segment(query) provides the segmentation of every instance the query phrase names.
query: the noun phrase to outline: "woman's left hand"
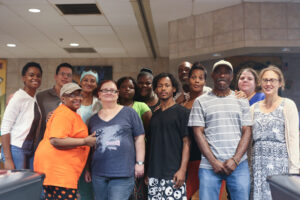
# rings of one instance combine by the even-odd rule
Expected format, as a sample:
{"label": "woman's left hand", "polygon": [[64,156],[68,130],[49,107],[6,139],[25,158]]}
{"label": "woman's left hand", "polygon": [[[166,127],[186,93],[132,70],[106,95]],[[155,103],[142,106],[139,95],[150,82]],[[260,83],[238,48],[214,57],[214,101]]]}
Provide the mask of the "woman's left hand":
{"label": "woman's left hand", "polygon": [[144,165],[135,164],[135,177],[138,178],[142,177],[144,174]]}

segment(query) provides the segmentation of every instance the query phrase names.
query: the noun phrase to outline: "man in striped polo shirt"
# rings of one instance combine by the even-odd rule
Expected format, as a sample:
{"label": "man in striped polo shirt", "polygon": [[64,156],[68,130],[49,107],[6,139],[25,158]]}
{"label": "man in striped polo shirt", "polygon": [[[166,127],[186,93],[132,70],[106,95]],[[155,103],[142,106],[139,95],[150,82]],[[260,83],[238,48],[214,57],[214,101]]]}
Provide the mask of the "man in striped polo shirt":
{"label": "man in striped polo shirt", "polygon": [[251,135],[251,129],[252,123],[249,106],[247,99],[237,98],[234,93],[229,87],[233,78],[233,69],[232,64],[224,60],[214,63],[211,75],[214,81],[214,87],[212,91],[201,96],[196,99],[190,114],[188,126],[193,127],[196,142],[202,153],[202,160],[200,165],[199,174],[200,185],[199,194],[200,199],[205,200],[209,199],[218,200],[222,180],[226,180],[227,186],[232,200],[245,200],[249,199],[250,187],[250,179],[246,151],[250,141]]}

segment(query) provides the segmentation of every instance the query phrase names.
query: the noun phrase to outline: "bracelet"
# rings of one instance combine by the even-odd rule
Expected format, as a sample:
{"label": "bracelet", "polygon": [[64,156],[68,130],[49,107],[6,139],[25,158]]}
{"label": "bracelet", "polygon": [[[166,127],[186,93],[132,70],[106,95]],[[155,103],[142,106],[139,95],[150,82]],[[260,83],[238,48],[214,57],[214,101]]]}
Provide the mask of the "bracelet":
{"label": "bracelet", "polygon": [[234,157],[232,157],[232,158],[236,165],[237,167],[239,165],[239,161],[238,163]]}
{"label": "bracelet", "polygon": [[136,164],[140,165],[144,165],[144,162],[142,161],[136,161]]}

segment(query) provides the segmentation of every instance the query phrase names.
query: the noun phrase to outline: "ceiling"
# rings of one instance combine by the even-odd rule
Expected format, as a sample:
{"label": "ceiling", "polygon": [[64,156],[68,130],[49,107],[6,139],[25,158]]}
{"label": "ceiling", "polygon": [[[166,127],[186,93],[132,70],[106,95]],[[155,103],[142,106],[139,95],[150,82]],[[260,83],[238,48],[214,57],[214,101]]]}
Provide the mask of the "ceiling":
{"label": "ceiling", "polygon": [[[115,57],[153,57],[153,54],[149,46],[149,42],[141,16],[137,8],[138,0],[0,0],[0,58],[94,58],[102,57],[106,58]],[[168,57],[168,21],[195,15],[245,2],[300,2],[300,0],[140,0],[145,5],[146,18],[149,24],[150,34],[158,57]],[[101,15],[64,15],[54,4],[73,4],[75,3],[95,3],[102,13]],[[78,43],[80,48],[94,48],[95,53],[69,53],[63,48],[70,48],[70,43]],[[39,13],[31,13],[27,10],[31,8],[37,8],[42,11]],[[8,43],[16,44],[16,47],[6,47]]]}

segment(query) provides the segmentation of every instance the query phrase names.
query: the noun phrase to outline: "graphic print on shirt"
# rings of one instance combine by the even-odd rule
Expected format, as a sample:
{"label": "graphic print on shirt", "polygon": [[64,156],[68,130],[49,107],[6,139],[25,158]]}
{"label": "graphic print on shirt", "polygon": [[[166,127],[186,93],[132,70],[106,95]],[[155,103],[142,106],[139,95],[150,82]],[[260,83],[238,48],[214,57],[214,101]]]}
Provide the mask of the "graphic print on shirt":
{"label": "graphic print on shirt", "polygon": [[97,136],[96,143],[96,149],[102,153],[103,153],[107,150],[117,150],[120,145],[123,131],[122,130],[120,125],[113,125],[111,126],[105,127],[96,130],[96,138]]}

